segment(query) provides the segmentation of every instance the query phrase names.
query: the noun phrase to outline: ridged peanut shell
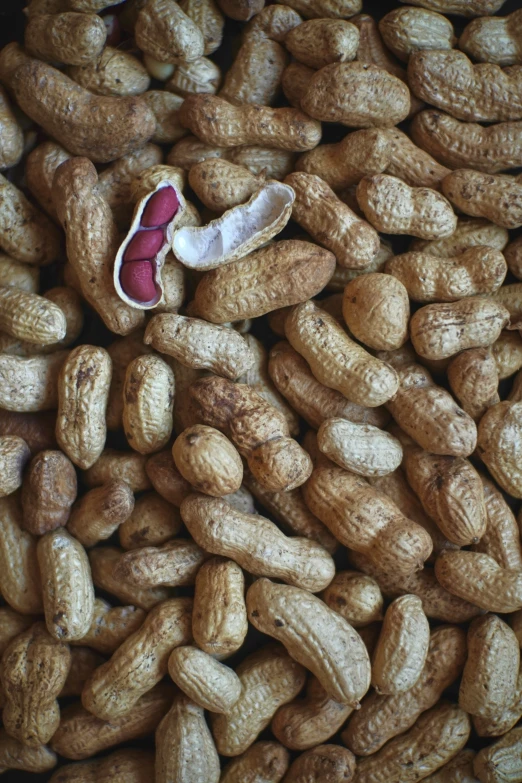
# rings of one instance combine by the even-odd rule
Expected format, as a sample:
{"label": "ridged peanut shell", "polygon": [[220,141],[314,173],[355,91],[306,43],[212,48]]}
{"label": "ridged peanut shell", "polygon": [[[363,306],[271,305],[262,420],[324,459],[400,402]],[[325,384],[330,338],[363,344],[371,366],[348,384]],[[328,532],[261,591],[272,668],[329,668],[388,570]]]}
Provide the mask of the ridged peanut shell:
{"label": "ridged peanut shell", "polygon": [[487,528],[480,541],[474,545],[474,551],[480,552],[490,555],[501,567],[516,570],[522,570],[522,553],[520,533],[516,518],[501,492],[493,482],[481,475],[483,486],[487,517]]}
{"label": "ridged peanut shell", "polygon": [[99,16],[92,14],[82,14],[70,12],[55,14],[43,14],[29,18],[25,31],[25,46],[29,54],[42,60],[53,61],[79,66],[92,62],[101,54],[105,44],[107,33],[103,20]]}
{"label": "ridged peanut shell", "polygon": [[56,227],[43,212],[33,205],[16,186],[0,174],[0,249],[19,261],[40,266],[46,266],[57,259],[60,247],[60,237]]}
{"label": "ridged peanut shell", "polygon": [[467,168],[455,170],[443,180],[442,187],[445,196],[460,210],[471,216],[487,218],[499,226],[510,229],[516,229],[522,225],[522,184],[514,177],[477,172]]}
{"label": "ridged peanut shell", "polygon": [[455,357],[448,366],[448,379],[452,390],[464,409],[475,421],[479,421],[488,408],[500,401],[498,393],[499,375],[493,355],[489,348],[475,348],[463,352]]}
{"label": "ridged peanut shell", "polygon": [[305,94],[301,99],[301,108],[315,119],[328,122],[339,122],[352,128],[391,127],[406,119],[410,110],[410,94],[408,88],[401,80],[379,67],[359,62],[329,64],[319,70],[312,78]]}
{"label": "ridged peanut shell", "polygon": [[371,577],[355,571],[338,571],[331,583],[322,594],[322,598],[328,607],[340,614],[355,628],[363,627],[369,624],[383,619],[383,598],[377,582]]}
{"label": "ridged peanut shell", "polygon": [[139,453],[146,454],[160,450],[168,441],[171,435],[173,423],[172,416],[174,397],[174,374],[166,362],[156,355],[148,354],[134,359],[127,367],[123,392],[124,403],[123,408],[123,427],[130,446]]}
{"label": "ridged peanut shell", "polygon": [[340,783],[344,781],[351,780],[356,768],[356,759],[347,749],[335,744],[327,744],[316,747],[303,753],[293,761],[285,778],[286,783],[304,783],[308,781],[321,781],[325,783]]}
{"label": "ridged peanut shell", "polygon": [[94,602],[93,618],[90,628],[77,644],[84,645],[105,655],[110,655],[115,652],[122,643],[142,625],[146,615],[144,610],[131,605],[112,607],[105,599],[96,598]]}
{"label": "ridged peanut shell", "polygon": [[184,646],[174,649],[169,658],[168,671],[173,681],[190,699],[201,707],[215,713],[226,713],[237,701],[241,693],[241,682],[233,670],[216,660],[212,656],[193,646]]}
{"label": "ridged peanut shell", "polygon": [[489,555],[480,553],[461,550],[442,552],[435,564],[435,571],[437,579],[445,589],[487,611],[492,612],[507,613],[516,611],[522,607],[522,572],[503,568]]}
{"label": "ridged peanut shell", "polygon": [[184,478],[198,491],[216,497],[220,497],[237,491],[241,485],[243,476],[243,466],[238,452],[226,437],[219,431],[205,425],[196,425],[180,434],[173,445],[173,455],[176,466]]}
{"label": "ridged peanut shell", "polygon": [[453,27],[450,21],[440,14],[426,9],[408,7],[395,9],[382,18],[379,24],[379,30],[388,49],[401,60],[407,62],[410,55],[417,51],[421,51],[429,49],[451,49],[456,43]]}
{"label": "ridged peanut shell", "polygon": [[22,614],[38,614],[42,612],[42,594],[37,557],[36,540],[30,533],[22,529],[22,511],[18,495],[14,494],[0,499],[0,588],[2,595],[9,606],[16,611]]}
{"label": "ridged peanut shell", "polygon": [[22,438],[14,435],[8,435],[4,436],[0,436],[0,497],[12,494],[22,485],[22,473],[25,466],[30,457],[30,451],[28,446]]}
{"label": "ridged peanut shell", "polygon": [[466,26],[459,40],[459,48],[477,61],[494,63],[503,67],[522,63],[520,42],[521,22],[522,16],[520,9],[504,17],[497,17],[489,18],[485,17],[474,20]]}
{"label": "ridged peanut shell", "polygon": [[223,769],[221,783],[257,783],[260,774],[266,783],[279,783],[285,775],[289,765],[289,754],[283,746],[276,742],[265,741],[255,743],[244,753],[227,764]]}
{"label": "ridged peanut shell", "polygon": [[203,55],[204,49],[204,41],[203,34],[197,25],[181,8],[178,4],[168,0],[151,0],[139,9],[135,28],[136,43],[142,51],[161,62],[174,64],[183,60],[192,61]]}
{"label": "ridged peanut shell", "polygon": [[224,83],[219,96],[235,105],[244,105],[253,104],[267,106],[272,105],[278,96],[283,73],[288,62],[288,54],[279,42],[267,39],[247,37],[245,32],[245,39],[225,77]]}
{"label": "ridged peanut shell", "polygon": [[285,46],[295,59],[311,68],[319,69],[332,63],[343,62],[355,59],[359,42],[359,32],[354,24],[343,20],[323,19],[306,21],[297,26],[285,36]]}
{"label": "ridged peanut shell", "polygon": [[473,768],[481,783],[513,783],[522,776],[521,750],[522,746],[522,727],[513,729],[504,735],[501,739],[478,752],[474,762]]}
{"label": "ridged peanut shell", "polygon": [[71,512],[71,508],[77,496],[77,477],[73,464],[60,450],[44,450],[34,456],[29,465],[23,483],[21,497],[23,512],[23,527],[34,535],[41,535],[53,529],[66,525]]}
{"label": "ridged peanut shell", "polygon": [[450,173],[449,169],[439,163],[425,150],[415,144],[407,134],[397,128],[389,128],[385,132],[391,148],[391,160],[386,170],[388,174],[402,179],[408,186],[429,188],[440,190],[441,182],[446,175]]}
{"label": "ridged peanut shell", "polygon": [[203,651],[214,656],[228,656],[241,647],[246,634],[248,625],[244,594],[244,575],[239,565],[233,561],[218,557],[213,557],[201,566],[196,578],[192,625],[194,640]]}
{"label": "ridged peanut shell", "polygon": [[50,783],[78,783],[79,779],[83,783],[147,783],[150,779],[150,774],[154,764],[154,754],[149,751],[139,749],[125,748],[116,751],[109,756],[79,763],[69,764],[61,767],[50,779]]}
{"label": "ridged peanut shell", "polygon": [[150,87],[150,78],[143,64],[129,52],[110,46],[106,46],[100,56],[93,62],[87,64],[73,65],[67,69],[68,75],[82,87],[97,95],[119,97],[128,97],[142,95]]}
{"label": "ridged peanut shell", "polygon": [[0,733],[0,770],[2,773],[9,770],[17,769],[26,772],[44,773],[54,768],[57,763],[57,758],[55,753],[47,746],[40,746],[33,748],[24,745],[8,735],[3,729]]}
{"label": "ridged peanut shell", "polygon": [[4,88],[0,88],[0,127],[2,135],[2,150],[0,153],[0,169],[6,169],[18,163],[23,151],[23,135],[22,130],[15,117],[12,111]]}
{"label": "ridged peanut shell", "polygon": [[90,488],[102,485],[114,479],[125,480],[133,492],[140,492],[151,488],[151,483],[145,471],[146,456],[130,451],[120,451],[113,449],[105,449],[92,467],[82,473],[82,479],[86,486]]}
{"label": "ridged peanut shell", "polygon": [[126,482],[116,479],[106,484],[88,491],[73,507],[68,523],[68,530],[73,535],[86,547],[91,547],[100,541],[109,538],[119,526],[129,518],[134,508],[134,495]]}
{"label": "ridged peanut shell", "polygon": [[332,558],[322,546],[308,539],[296,537],[287,537],[279,531],[275,524],[259,515],[240,513],[221,499],[194,494],[183,501],[181,508],[182,519],[196,542],[208,552],[231,558],[247,571],[258,576],[268,576],[281,579],[290,584],[315,592],[325,588],[333,578],[334,566]]}
{"label": "ridged peanut shell", "polygon": [[376,350],[393,350],[401,347],[408,340],[408,326],[410,309],[407,290],[401,282],[388,274],[371,273],[366,275],[362,275],[349,282],[344,291],[343,306],[343,316],[351,334],[365,345]]}
{"label": "ridged peanut shell", "polygon": [[214,212],[221,212],[245,202],[262,186],[266,178],[264,174],[255,175],[246,168],[218,158],[209,158],[193,165],[189,172],[189,184],[203,204]]}
{"label": "ridged peanut shell", "polygon": [[128,585],[135,585],[139,587],[155,587],[163,585],[172,587],[190,585],[194,583],[197,572],[206,558],[206,554],[191,540],[175,539],[157,547],[152,547],[143,546],[124,553],[116,563],[113,569],[113,578],[120,580]]}
{"label": "ridged peanut shell", "polygon": [[156,492],[165,500],[170,504],[179,507],[182,501],[190,492],[190,486],[181,475],[175,466],[170,449],[166,449],[148,458],[146,465],[147,474],[151,481]]}
{"label": "ridged peanut shell", "polygon": [[372,685],[379,694],[395,695],[410,690],[420,677],[427,658],[430,638],[430,627],[422,606],[421,599],[413,595],[405,595],[392,602],[386,612],[377,644],[372,657]]}
{"label": "ridged peanut shell", "polygon": [[147,611],[169,598],[171,594],[170,590],[164,587],[148,588],[141,588],[134,585],[129,585],[113,577],[113,571],[123,552],[118,547],[104,546],[94,548],[88,553],[91,566],[93,581],[96,587],[114,596],[124,604],[130,604]]}
{"label": "ridged peanut shell", "polygon": [[518,498],[522,497],[522,473],[520,467],[520,450],[522,445],[520,435],[522,424],[522,403],[505,401],[497,404],[488,409],[480,421],[477,447],[479,456],[486,465],[493,476],[504,490],[513,496]]}
{"label": "ridged peanut shell", "polygon": [[399,442],[390,434],[370,425],[355,424],[342,418],[333,418],[324,420],[318,432],[318,445],[321,452],[338,465],[353,473],[365,476],[381,476],[393,472],[400,464],[402,460],[402,448]]}

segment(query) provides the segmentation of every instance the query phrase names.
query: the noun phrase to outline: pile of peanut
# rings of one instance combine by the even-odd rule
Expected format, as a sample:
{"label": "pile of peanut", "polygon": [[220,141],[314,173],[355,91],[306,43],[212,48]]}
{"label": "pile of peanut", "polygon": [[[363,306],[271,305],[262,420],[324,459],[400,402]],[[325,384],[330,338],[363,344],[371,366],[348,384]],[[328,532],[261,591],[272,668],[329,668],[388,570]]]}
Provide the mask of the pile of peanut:
{"label": "pile of peanut", "polygon": [[[522,12],[499,0],[401,0],[384,16],[375,0],[261,0],[29,0],[24,42],[11,42],[0,51],[0,381],[0,772],[19,782],[29,771],[52,783],[518,783],[522,782],[522,512],[515,516],[522,496],[522,235],[522,90]],[[228,32],[243,28],[226,74],[217,65],[232,41]]]}

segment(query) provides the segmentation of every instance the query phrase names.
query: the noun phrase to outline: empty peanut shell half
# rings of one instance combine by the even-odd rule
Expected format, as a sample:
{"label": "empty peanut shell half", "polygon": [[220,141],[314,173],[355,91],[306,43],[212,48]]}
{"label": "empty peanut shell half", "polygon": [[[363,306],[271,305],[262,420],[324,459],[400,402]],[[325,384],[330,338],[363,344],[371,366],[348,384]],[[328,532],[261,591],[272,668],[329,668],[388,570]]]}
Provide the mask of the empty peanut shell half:
{"label": "empty peanut shell half", "polygon": [[166,255],[170,250],[175,227],[184,211],[186,205],[185,200],[176,182],[170,178],[159,182],[155,189],[140,199],[136,205],[130,229],[116,255],[114,267],[114,285],[119,296],[127,304],[137,309],[152,309],[164,300],[164,296],[161,275]]}
{"label": "empty peanut shell half", "polygon": [[290,218],[295,195],[291,187],[274,180],[261,187],[246,203],[235,207],[227,211],[219,218],[202,227],[182,227],[174,233],[172,246],[175,256],[187,267],[201,271],[210,270],[228,264],[241,258],[263,245],[282,230]]}

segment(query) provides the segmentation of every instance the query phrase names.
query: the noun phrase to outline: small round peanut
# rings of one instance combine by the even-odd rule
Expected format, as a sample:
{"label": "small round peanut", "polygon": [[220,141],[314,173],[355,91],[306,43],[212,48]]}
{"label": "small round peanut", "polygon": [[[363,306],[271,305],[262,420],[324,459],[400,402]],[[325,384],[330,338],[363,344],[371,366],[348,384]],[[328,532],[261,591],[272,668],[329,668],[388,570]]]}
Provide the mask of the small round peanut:
{"label": "small round peanut", "polygon": [[216,497],[221,497],[237,491],[241,485],[243,477],[243,466],[239,454],[230,441],[220,431],[205,425],[195,425],[180,434],[174,443],[172,450],[174,461],[183,478],[198,491]]}
{"label": "small round peanut", "polygon": [[334,610],[347,620],[355,629],[383,619],[383,596],[377,583],[372,577],[353,571],[339,571],[323,593],[322,598],[329,608]]}
{"label": "small round peanut", "polygon": [[241,693],[241,682],[233,670],[216,660],[211,656],[194,646],[184,646],[176,648],[171,654],[168,663],[168,671],[175,684],[193,701],[201,707],[215,713],[226,713],[237,701]]}
{"label": "small round peanut", "polygon": [[77,478],[73,464],[61,451],[48,450],[40,452],[34,456],[29,465],[22,487],[21,498],[24,515],[23,524],[24,528],[36,535],[41,535],[56,528],[66,525],[71,512],[71,508],[77,496]]}

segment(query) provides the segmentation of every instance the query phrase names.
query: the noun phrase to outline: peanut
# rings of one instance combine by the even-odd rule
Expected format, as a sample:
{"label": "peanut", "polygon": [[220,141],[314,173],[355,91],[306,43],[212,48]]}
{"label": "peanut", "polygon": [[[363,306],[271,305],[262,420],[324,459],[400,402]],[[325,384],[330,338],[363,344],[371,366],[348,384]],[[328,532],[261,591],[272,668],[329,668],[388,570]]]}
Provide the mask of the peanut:
{"label": "peanut", "polygon": [[215,376],[198,380],[190,388],[191,397],[197,402],[201,418],[205,424],[223,430],[235,444],[240,454],[244,456],[253,475],[269,491],[288,491],[302,485],[310,475],[312,467],[308,454],[289,436],[289,429],[285,416],[247,386],[235,383]]}
{"label": "peanut", "polygon": [[519,528],[513,513],[494,483],[481,475],[483,486],[487,517],[487,525],[486,530],[480,541],[472,547],[476,551],[490,555],[501,567],[516,570],[522,570],[522,553]]}
{"label": "peanut", "polygon": [[71,512],[71,508],[77,496],[77,479],[73,464],[61,451],[48,451],[40,451],[30,462],[22,487],[21,498],[23,513],[23,527],[31,533],[37,535],[41,535],[56,528],[66,525]]}
{"label": "peanut", "polygon": [[120,479],[126,482],[133,492],[140,492],[151,488],[151,483],[145,471],[146,456],[130,451],[118,451],[114,449],[104,449],[101,455],[91,467],[82,474],[83,480],[87,487],[92,488],[106,483],[114,479]]}
{"label": "peanut", "polygon": [[88,491],[74,506],[67,524],[68,530],[86,548],[110,537],[118,527],[130,517],[134,508],[134,497],[130,488],[124,481],[114,480],[102,486]]}
{"label": "peanut", "polygon": [[326,65],[313,76],[301,101],[302,110],[317,120],[329,122],[339,122],[352,128],[391,127],[405,119],[410,112],[410,94],[407,86],[397,77],[374,65],[357,62]]}
{"label": "peanut", "polygon": [[456,43],[453,27],[450,21],[440,14],[426,9],[407,7],[394,10],[384,16],[379,23],[379,29],[386,45],[395,56],[406,62],[414,52],[435,49],[452,49]]}
{"label": "peanut", "polygon": [[215,497],[220,497],[237,491],[241,485],[243,476],[243,466],[238,452],[226,437],[214,428],[203,425],[197,425],[184,431],[176,440],[173,447],[173,455],[176,466],[182,475],[196,490]]}
{"label": "peanut", "polygon": [[192,61],[204,54],[204,39],[201,30],[181,8],[171,0],[149,0],[139,11],[135,29],[136,42],[142,51],[160,62],[175,64],[180,61]]}
{"label": "peanut", "polygon": [[219,9],[213,0],[182,0],[180,6],[184,12],[200,29],[203,35],[205,47],[204,54],[209,55],[219,48],[221,44],[223,35],[224,19]]}
{"label": "peanut", "polygon": [[246,168],[218,158],[209,158],[193,165],[189,172],[189,184],[204,205],[215,212],[222,212],[247,201],[263,184],[266,178],[264,174],[256,175],[252,173]]}
{"label": "peanut", "polygon": [[18,261],[5,254],[0,253],[0,284],[2,287],[7,286],[12,286],[18,289],[31,293],[37,293],[39,286],[39,268]]}
{"label": "peanut", "polygon": [[481,18],[474,20],[467,25],[459,40],[459,48],[478,61],[492,63],[502,66],[516,65],[522,63],[521,52],[521,22],[522,14],[517,10],[505,17],[493,18]]}
{"label": "peanut", "polygon": [[295,59],[313,69],[319,69],[332,63],[349,61],[355,58],[359,43],[359,32],[354,24],[343,20],[327,19],[314,19],[298,25],[288,32],[285,38],[285,46]]}
{"label": "peanut", "polygon": [[500,402],[498,391],[499,375],[493,355],[489,348],[475,348],[463,352],[455,357],[448,367],[448,379],[452,390],[464,409],[475,421],[479,421],[488,408]]}
{"label": "peanut", "polygon": [[54,639],[66,641],[80,639],[87,633],[93,618],[94,588],[88,559],[83,546],[62,527],[47,533],[39,539],[37,547],[38,562],[41,575],[43,600],[46,623],[49,632]]}
{"label": "peanut", "polygon": [[22,520],[22,510],[18,495],[14,494],[0,499],[0,590],[2,595],[11,608],[22,614],[37,614],[42,612],[42,598],[38,565],[36,541],[32,535],[21,528]]}
{"label": "peanut", "polygon": [[399,442],[389,434],[369,425],[363,425],[355,424],[346,420],[333,418],[324,420],[318,432],[318,445],[321,452],[338,465],[353,473],[364,476],[379,476],[388,474],[398,468],[402,460],[402,448]]}
{"label": "peanut", "polygon": [[44,14],[31,17],[28,22],[25,32],[25,46],[29,54],[34,57],[51,62],[56,61],[72,65],[81,66],[89,63],[96,59],[101,54],[105,44],[107,33],[103,20],[95,14],[83,14],[71,12],[54,14]]}
{"label": "peanut", "polygon": [[201,566],[196,577],[192,626],[194,640],[203,651],[215,656],[228,656],[240,648],[247,633],[247,615],[244,597],[244,576],[240,567],[233,561],[218,557],[213,557]]}
{"label": "peanut", "polygon": [[504,401],[490,407],[483,416],[479,424],[479,433],[477,446],[478,454],[500,486],[515,497],[522,497],[522,475],[519,468],[518,453],[520,442],[519,436],[520,426],[520,415],[522,411],[522,403]]}
{"label": "peanut", "polygon": [[[154,492],[149,492],[138,499],[135,504],[134,509],[128,519],[123,522],[118,531],[121,546],[126,550],[130,550],[144,546],[155,546],[165,543],[179,533],[182,524],[178,509]],[[178,497],[176,506],[180,505],[184,497],[191,493],[188,483],[183,490],[183,494]]]}
{"label": "peanut", "polygon": [[507,175],[499,175],[487,174],[466,169],[460,169],[451,173],[443,180],[442,187],[444,193],[450,201],[467,214],[478,217],[486,217],[502,227],[513,229],[522,226],[522,186],[516,179]]}
{"label": "peanut", "polygon": [[278,740],[292,750],[305,750],[326,741],[336,733],[353,710],[351,706],[336,701],[329,696],[315,677],[311,677],[308,682],[306,698],[292,701],[278,709],[271,723],[271,730]]}
{"label": "peanut", "polygon": [[234,559],[240,566],[257,575],[278,578],[298,587],[316,592],[326,587],[334,576],[334,566],[332,558],[322,546],[308,539],[295,537],[287,537],[269,520],[257,515],[238,512],[221,499],[193,494],[184,500],[181,507],[182,518],[196,542],[208,552]]}
{"label": "peanut", "polygon": [[[501,613],[517,611],[522,605],[522,572],[501,567],[490,555],[460,550],[440,553],[435,565],[435,571],[437,578],[441,585],[454,594],[488,611],[496,611]],[[458,573],[458,579],[455,583],[455,574]]]}
{"label": "peanut", "polygon": [[407,290],[399,280],[387,274],[371,273],[353,279],[345,288],[343,302],[343,317],[351,333],[364,344],[376,350],[392,350],[400,348],[408,340],[408,325],[410,310]]}
{"label": "peanut", "polygon": [[25,466],[30,457],[30,452],[29,448],[23,439],[17,436],[8,436],[0,436],[0,497],[12,494],[22,485],[22,473]]}
{"label": "peanut", "polygon": [[97,597],[94,602],[93,620],[89,629],[78,643],[86,646],[106,655],[110,655],[132,634],[142,625],[146,615],[144,610],[131,606],[125,606],[111,607],[109,603],[103,599]]}
{"label": "peanut", "polygon": [[67,677],[60,693],[60,697],[75,696],[80,696],[86,681],[94,670],[104,662],[105,658],[92,650],[88,647],[73,647],[70,652],[71,660],[69,671]]}
{"label": "peanut", "polygon": [[335,611],[347,620],[355,629],[383,619],[383,598],[377,582],[370,577],[354,571],[339,571],[323,593],[322,598],[329,608]]}
{"label": "peanut", "polygon": [[167,783],[174,780],[184,783],[197,783],[204,781],[211,783],[218,783],[220,776],[220,767],[218,755],[209,729],[205,720],[203,709],[182,694],[176,696],[170,710],[160,723],[156,732],[156,751],[155,780],[159,783]]}
{"label": "peanut", "polygon": [[57,755],[46,746],[30,747],[24,745],[8,735],[3,729],[0,733],[0,773],[13,769],[22,770],[26,772],[45,773],[54,768],[57,763]]}
{"label": "peanut", "polygon": [[249,619],[257,629],[281,641],[295,660],[302,664],[314,674],[331,698],[356,708],[359,701],[370,686],[370,664],[367,651],[360,637],[345,619],[328,608],[320,599],[297,588],[274,583],[267,579],[258,579],[247,591],[247,606]]}
{"label": "peanut", "polygon": [[520,660],[520,650],[515,634],[508,625],[495,615],[490,614],[473,621],[468,632],[468,658],[464,669],[459,692],[459,705],[473,716],[490,717],[508,707],[513,698],[517,683]]}
{"label": "peanut", "polygon": [[440,191],[442,179],[450,173],[449,169],[439,163],[424,149],[417,145],[404,133],[397,128],[386,129],[386,133],[390,146],[391,159],[386,171],[390,175],[403,179],[406,184],[412,187],[430,188]]}
{"label": "peanut", "polygon": [[[70,665],[70,653],[67,645],[54,639],[48,634],[44,623],[37,623],[17,637],[5,651],[2,660],[2,672],[1,676],[6,702],[3,712],[3,723],[9,734],[25,745],[35,747],[43,745],[50,740],[58,727],[60,720],[60,712],[56,698],[64,685]],[[27,702],[31,703],[31,708],[27,709]]]}
{"label": "peanut", "polygon": [[148,751],[136,749],[121,749],[104,758],[66,765],[58,770],[50,780],[50,783],[97,783],[147,783],[150,779],[150,773],[154,765],[154,755]]}
{"label": "peanut", "polygon": [[230,762],[224,767],[222,772],[221,783],[262,783],[280,783],[289,765],[289,754],[282,746],[275,742],[256,742],[240,756]]}
{"label": "peanut", "polygon": [[128,97],[141,95],[150,87],[150,78],[144,66],[138,59],[128,52],[119,50],[111,46],[105,46],[99,57],[86,64],[71,65],[67,70],[68,74],[75,82],[95,95],[118,97]]}
{"label": "peanut", "polygon": [[162,585],[174,587],[193,584],[198,570],[206,558],[205,554],[193,541],[176,539],[158,547],[140,547],[123,554],[114,567],[112,576],[128,585],[135,585],[142,588],[155,587]]}
{"label": "peanut", "polygon": [[241,682],[242,691],[238,701],[227,713],[212,716],[212,731],[218,752],[225,756],[238,756],[247,750],[262,730],[268,726],[273,715],[280,706],[292,700],[302,688],[305,680],[305,669],[292,659],[281,645],[268,645],[245,657],[235,670]]}
{"label": "peanut", "polygon": [[232,669],[217,661],[213,657],[193,646],[177,647],[171,654],[168,663],[168,671],[175,684],[194,702],[201,707],[215,713],[226,713],[237,701],[241,693],[241,682]]}
{"label": "peanut", "polygon": [[337,745],[320,745],[300,755],[293,763],[284,778],[283,783],[318,783],[322,781],[326,783],[340,783],[351,779],[355,771],[355,758],[349,751]]}
{"label": "peanut", "polygon": [[1,212],[0,227],[0,248],[15,259],[24,263],[46,266],[56,260],[59,253],[60,236],[56,228],[49,218],[32,205],[18,188],[0,174],[0,208]]}
{"label": "peanut", "polygon": [[122,422],[126,437],[131,447],[142,454],[148,454],[161,449],[169,440],[172,430],[172,410],[174,399],[174,375],[168,364],[159,357],[150,353],[132,360],[127,367],[123,392],[123,407]]}
{"label": "peanut", "polygon": [[0,87],[0,127],[2,134],[2,150],[0,154],[0,169],[7,169],[19,162],[23,152],[23,136],[22,131],[13,113],[5,91],[4,89]]}
{"label": "peanut", "polygon": [[60,725],[52,740],[52,748],[63,757],[75,760],[90,758],[99,752],[124,742],[146,736],[153,732],[171,705],[173,695],[171,687],[161,684],[142,696],[126,714],[109,722],[104,722],[89,712],[77,702],[62,710]]}
{"label": "peanut", "polygon": [[121,602],[131,604],[147,611],[151,609],[161,602],[166,600],[172,593],[165,587],[149,588],[141,588],[125,584],[113,577],[113,570],[123,551],[115,547],[99,547],[91,549],[89,556],[93,580],[95,586],[118,598]]}
{"label": "peanut", "polygon": [[478,752],[473,764],[473,768],[481,783],[499,783],[503,780],[515,780],[522,776],[522,767],[520,753],[520,744],[522,740],[522,728],[515,728],[508,732],[497,742]]}
{"label": "peanut", "polygon": [[476,755],[475,751],[469,749],[465,749],[460,751],[454,756],[452,760],[443,765],[439,770],[425,779],[429,783],[477,783],[473,773],[473,761]]}

